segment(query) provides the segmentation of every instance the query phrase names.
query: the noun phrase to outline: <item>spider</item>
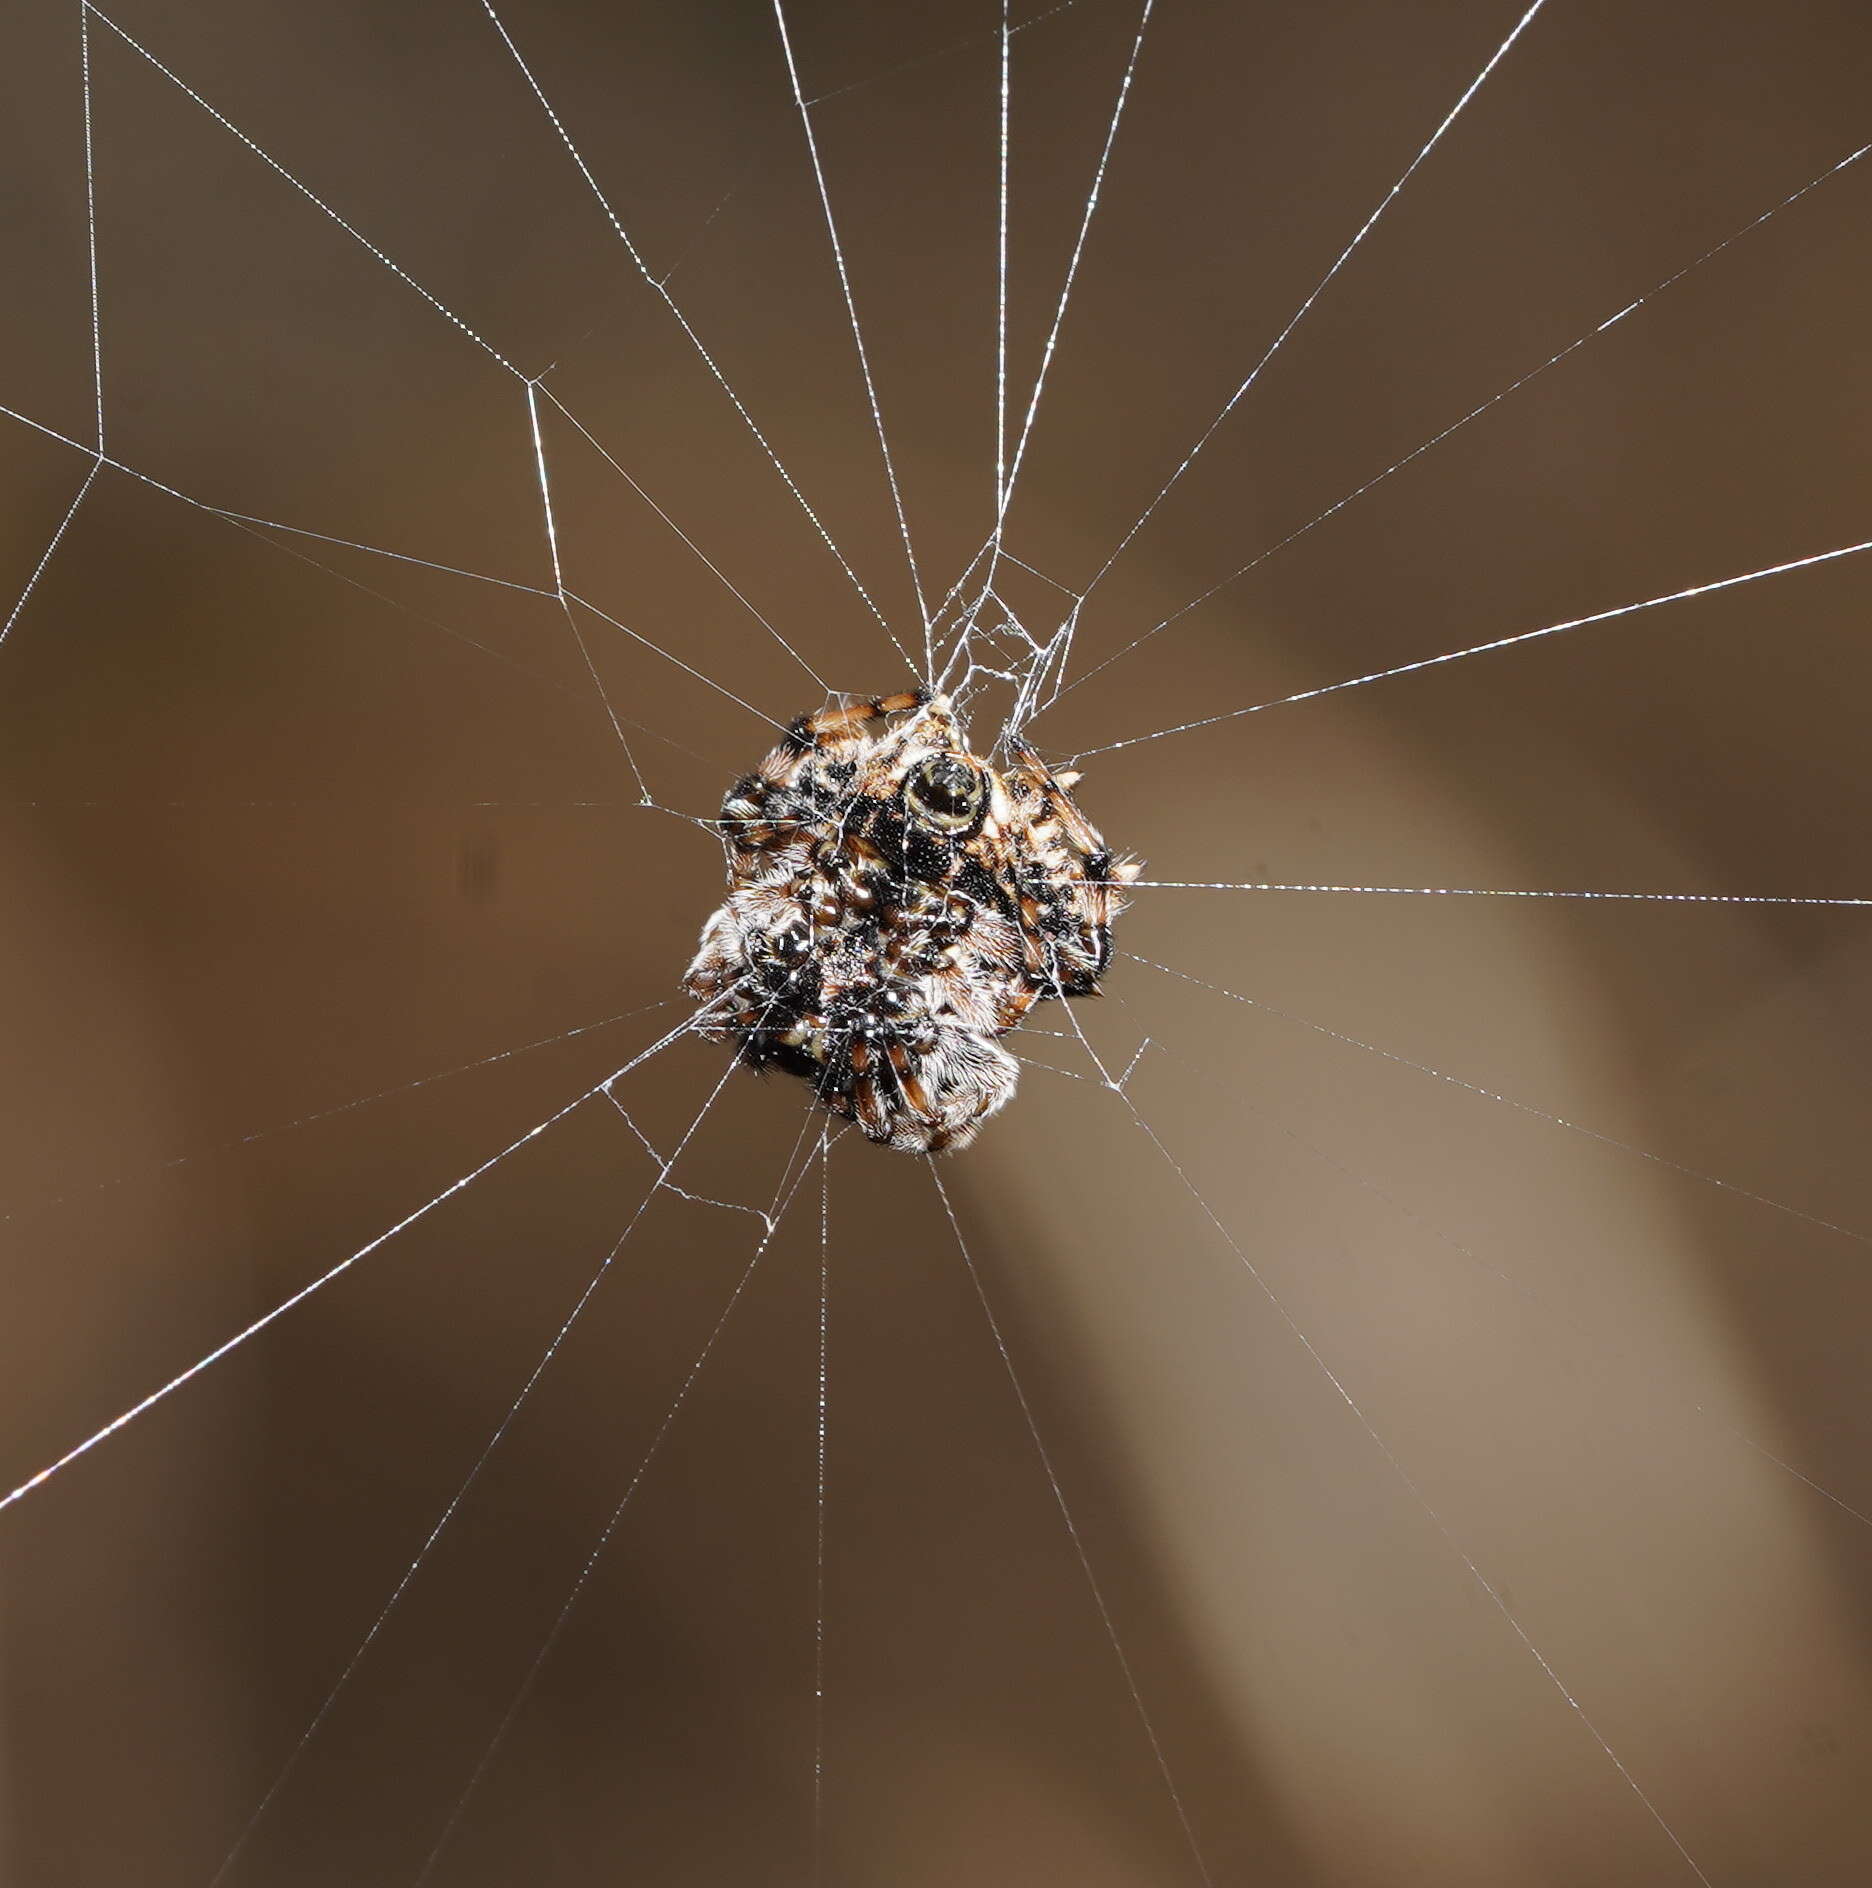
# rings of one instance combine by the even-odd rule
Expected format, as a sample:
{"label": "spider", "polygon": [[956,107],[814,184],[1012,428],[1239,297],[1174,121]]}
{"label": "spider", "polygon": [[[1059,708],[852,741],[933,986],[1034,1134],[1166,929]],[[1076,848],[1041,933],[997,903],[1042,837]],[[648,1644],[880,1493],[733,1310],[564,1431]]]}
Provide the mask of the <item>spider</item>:
{"label": "spider", "polygon": [[869,1139],[909,1153],[961,1150],[1013,1095],[1019,1064],[995,1040],[1018,1026],[1036,1001],[1096,994],[1111,955],[1110,925],[1142,863],[1116,858],[1070,797],[1079,774],[1054,771],[1018,742],[1004,771],[972,753],[950,700],[920,691],[833,705],[795,720],[758,769],[729,788],[721,813],[731,892],[707,923],[684,986],[703,1006],[701,1033],[738,1044],[744,1063],[804,1077],[826,1109],[855,1121]]}

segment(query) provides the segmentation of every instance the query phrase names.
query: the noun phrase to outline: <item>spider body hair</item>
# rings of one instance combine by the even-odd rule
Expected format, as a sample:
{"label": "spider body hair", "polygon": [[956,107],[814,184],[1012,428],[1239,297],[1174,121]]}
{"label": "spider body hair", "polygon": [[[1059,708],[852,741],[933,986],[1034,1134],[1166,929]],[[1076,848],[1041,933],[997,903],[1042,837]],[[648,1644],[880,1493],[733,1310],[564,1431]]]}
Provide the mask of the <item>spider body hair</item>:
{"label": "spider body hair", "polygon": [[1018,743],[1003,770],[969,751],[962,723],[947,698],[917,692],[836,703],[797,718],[758,768],[728,789],[721,820],[731,890],[705,927],[684,988],[713,1011],[701,1033],[737,1044],[745,1064],[806,1079],[822,1104],[880,1143],[915,1154],[960,1150],[1015,1092],[1019,1065],[998,1042],[1040,1001],[1095,995],[1111,958],[1111,924],[1142,864],[1114,856],[1071,797],[1078,774],[1052,772],[1032,749]]}

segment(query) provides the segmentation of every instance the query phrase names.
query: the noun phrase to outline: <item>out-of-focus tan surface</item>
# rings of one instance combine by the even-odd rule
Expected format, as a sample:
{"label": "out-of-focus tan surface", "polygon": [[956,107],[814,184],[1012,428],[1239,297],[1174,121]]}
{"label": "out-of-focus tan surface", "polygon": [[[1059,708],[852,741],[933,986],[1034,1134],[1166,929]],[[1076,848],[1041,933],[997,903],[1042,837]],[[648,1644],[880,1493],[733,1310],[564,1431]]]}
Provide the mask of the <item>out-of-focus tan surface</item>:
{"label": "out-of-focus tan surface", "polygon": [[[1866,1087],[1871,912],[1844,908],[1140,890],[1104,1000],[1076,1012],[1121,1096],[1056,1014],[1011,1109],[942,1174],[1047,1457],[1043,1463],[926,1168],[847,1138],[802,1186],[694,1379],[801,1129],[796,1085],[729,1080],[649,1203],[658,1162],[709,1099],[723,1058],[687,1041],[585,1103],[0,1516],[0,1876],[25,1888],[210,1881],[582,1291],[627,1226],[604,1281],[242,1845],[229,1884],[409,1883],[434,1848],[622,1495],[635,1487],[433,1870],[436,1883],[1265,1885],[1854,1884],[1872,1871]],[[892,648],[620,241],[481,8],[124,3],[109,16],[381,252],[373,255],[95,15],[90,25],[105,466],[0,646],[0,1353],[8,1488],[442,1192],[680,1021],[674,983],[721,882],[713,840],[640,796],[551,579],[525,385],[543,375],[540,408],[565,585],[687,668],[580,607],[572,616],[654,799],[703,816],[764,747],[770,717],[907,680]],[[1083,672],[1584,335],[1579,349],[1068,696],[1034,730],[1056,757],[1852,543],[1867,536],[1867,166],[1840,173],[1600,333],[1598,326],[1855,149],[1872,27],[1857,6],[1646,8],[1550,0],[1084,606]],[[1089,759],[1083,803],[1160,880],[1872,896],[1863,722],[1872,567],[1852,557]],[[1010,511],[1011,601],[1038,625],[1097,570],[1512,26],[1512,6],[1169,6],[1154,10]],[[758,5],[615,9],[541,2],[503,18],[611,206],[891,621],[911,637],[911,590],[774,20]],[[940,594],[993,519],[997,9],[790,6],[787,13],[924,578]],[[35,0],[0,19],[0,404],[0,449],[0,611],[13,608],[87,473],[95,423],[78,17]],[[1014,36],[1009,385],[1017,433],[1138,15],[1078,0]],[[822,1741],[814,1710],[821,1255],[828,1290]]]}

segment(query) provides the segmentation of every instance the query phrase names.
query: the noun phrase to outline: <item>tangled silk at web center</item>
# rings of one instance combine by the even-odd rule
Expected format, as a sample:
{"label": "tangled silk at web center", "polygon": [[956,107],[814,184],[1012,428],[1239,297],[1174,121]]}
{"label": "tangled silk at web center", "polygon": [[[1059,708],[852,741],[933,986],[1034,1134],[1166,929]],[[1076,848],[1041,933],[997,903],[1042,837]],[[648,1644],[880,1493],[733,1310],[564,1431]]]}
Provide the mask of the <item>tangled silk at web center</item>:
{"label": "tangled silk at web center", "polygon": [[968,751],[958,716],[947,699],[914,693],[838,705],[799,718],[756,771],[731,787],[721,811],[731,892],[707,924],[684,986],[703,1006],[703,1034],[738,1043],[745,1062],[802,1076],[825,1107],[856,1122],[870,1139],[911,1153],[961,1149],[1015,1091],[1019,1065],[996,1040],[1018,1026],[1036,1001],[1094,994],[1111,957],[1110,926],[1140,865],[1115,858],[1070,797],[1078,775],[1054,772],[1021,745],[1004,771]]}

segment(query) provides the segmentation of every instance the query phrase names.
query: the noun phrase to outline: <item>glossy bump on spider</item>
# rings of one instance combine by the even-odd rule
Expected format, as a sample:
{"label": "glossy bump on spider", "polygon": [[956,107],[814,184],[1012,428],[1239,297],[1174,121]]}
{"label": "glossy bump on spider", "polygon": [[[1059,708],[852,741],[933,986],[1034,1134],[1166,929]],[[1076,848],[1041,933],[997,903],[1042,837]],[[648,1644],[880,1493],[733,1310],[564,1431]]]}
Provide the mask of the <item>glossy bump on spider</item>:
{"label": "glossy bump on spider", "polygon": [[758,769],[729,788],[721,815],[731,891],[706,925],[684,987],[703,1007],[702,1034],[737,1043],[747,1065],[800,1075],[828,1110],[855,1121],[870,1139],[910,1153],[959,1150],[1014,1093],[1019,1065],[996,1040],[1018,1026],[1035,1002],[1095,994],[1111,957],[1110,927],[1141,864],[1114,856],[1071,798],[1078,774],[1054,771],[1020,743],[1003,770],[972,753],[951,702],[919,692],[835,704],[796,720]]}

